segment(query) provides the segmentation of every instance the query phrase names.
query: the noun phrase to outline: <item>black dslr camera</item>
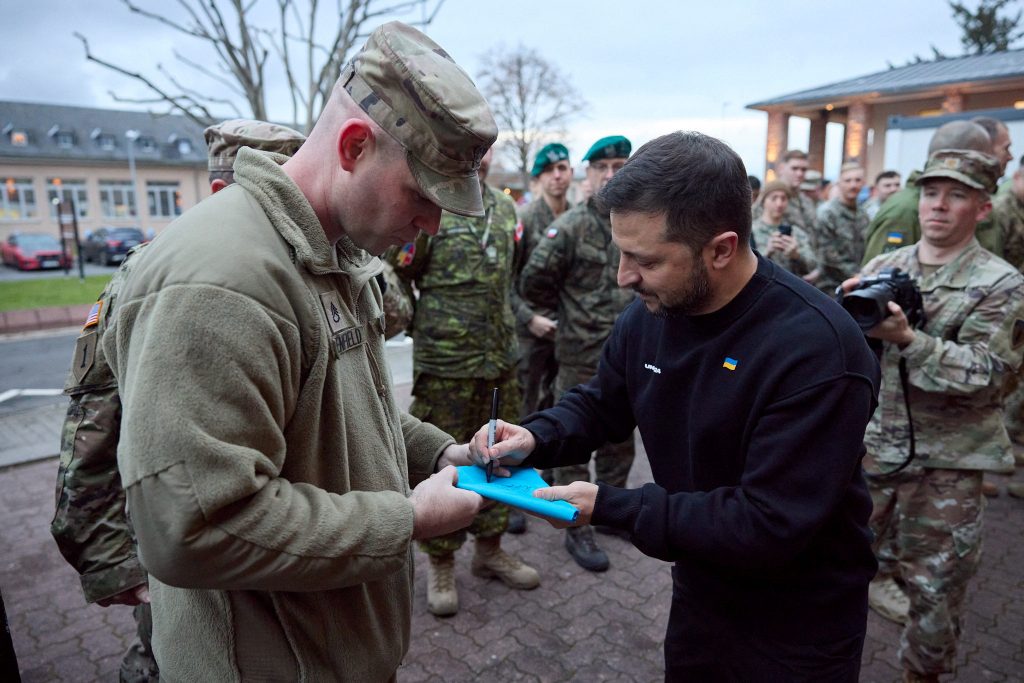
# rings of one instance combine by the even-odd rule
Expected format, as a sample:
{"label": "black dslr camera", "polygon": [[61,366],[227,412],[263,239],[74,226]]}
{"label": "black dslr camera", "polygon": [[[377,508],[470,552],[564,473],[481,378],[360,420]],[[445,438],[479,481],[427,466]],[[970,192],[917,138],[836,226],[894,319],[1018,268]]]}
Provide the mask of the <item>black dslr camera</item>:
{"label": "black dslr camera", "polygon": [[903,310],[911,326],[917,328],[924,324],[925,319],[922,296],[914,281],[908,275],[897,268],[886,268],[874,276],[862,278],[856,288],[847,293],[837,292],[839,301],[843,307],[853,318],[865,333],[890,315],[887,305],[892,300]]}

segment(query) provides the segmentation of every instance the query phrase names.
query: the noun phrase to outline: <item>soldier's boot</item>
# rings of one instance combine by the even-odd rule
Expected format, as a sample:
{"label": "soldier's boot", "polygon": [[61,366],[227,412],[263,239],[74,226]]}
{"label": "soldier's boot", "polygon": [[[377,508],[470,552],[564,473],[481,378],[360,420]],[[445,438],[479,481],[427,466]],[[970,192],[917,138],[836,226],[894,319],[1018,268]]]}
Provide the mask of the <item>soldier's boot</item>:
{"label": "soldier's boot", "polygon": [[160,679],[156,662],[151,653],[147,653],[141,644],[136,640],[128,650],[120,666],[119,673],[119,683],[154,683]]}
{"label": "soldier's boot", "polygon": [[525,515],[514,508],[510,508],[508,515],[508,523],[506,531],[508,533],[519,535],[525,533],[527,525]]}
{"label": "soldier's boot", "polygon": [[440,555],[428,555],[429,561],[427,583],[427,589],[428,611],[436,616],[450,616],[457,613],[459,605],[455,580],[454,553],[447,553]]}
{"label": "soldier's boot", "polygon": [[897,623],[904,624],[908,622],[910,602],[909,598],[892,577],[877,577],[869,583],[868,600],[869,606],[877,613],[884,618]]}
{"label": "soldier's boot", "polygon": [[609,566],[609,560],[607,554],[598,546],[591,527],[588,525],[579,527],[571,527],[566,529],[565,544],[566,549],[579,565],[586,570],[594,572],[602,572],[607,570]]}
{"label": "soldier's boot", "polygon": [[922,674],[914,672],[908,670],[904,670],[902,678],[902,683],[939,683],[939,674]]}
{"label": "soldier's boot", "polygon": [[537,571],[501,549],[500,544],[500,536],[482,538],[478,536],[475,540],[476,548],[472,562],[471,570],[473,575],[484,578],[497,578],[510,587],[520,590],[528,590],[536,588],[541,582]]}
{"label": "soldier's boot", "polygon": [[1007,491],[1010,496],[1017,498],[1024,499],[1024,483],[1018,482],[1014,482],[1007,485]]}

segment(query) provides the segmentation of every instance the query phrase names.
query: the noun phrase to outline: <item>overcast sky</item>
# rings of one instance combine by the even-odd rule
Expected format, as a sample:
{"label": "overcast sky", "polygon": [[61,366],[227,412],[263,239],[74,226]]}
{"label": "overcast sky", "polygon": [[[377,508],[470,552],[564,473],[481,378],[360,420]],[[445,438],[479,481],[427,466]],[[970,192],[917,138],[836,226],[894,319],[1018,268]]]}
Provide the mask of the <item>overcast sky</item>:
{"label": "overcast sky", "polygon": [[[917,54],[929,58],[932,44],[948,55],[960,55],[959,31],[944,0],[862,0],[855,2],[721,0],[709,2],[521,0],[517,2],[485,0],[447,0],[427,32],[474,77],[482,55],[493,47],[524,45],[537,50],[567,75],[588,102],[587,112],[573,122],[567,142],[575,165],[594,139],[611,134],[625,134],[636,146],[658,135],[678,129],[695,129],[724,139],[742,155],[750,172],[762,177],[767,114],[744,109],[752,102],[886,69],[888,61],[900,66]],[[130,80],[86,61],[81,44],[72,36],[73,30],[85,33],[97,55],[151,74],[156,64],[175,65],[172,49],[203,58],[189,40],[160,25],[130,13],[118,0],[0,0],[0,46],[0,99],[113,108],[132,108],[114,101],[107,91],[123,95],[142,94]],[[792,119],[790,145],[806,148],[807,120]],[[826,176],[839,167],[840,134],[830,134]],[[282,97],[271,103],[271,117],[286,122],[292,113]],[[177,13],[177,2],[136,0],[143,7]],[[184,81],[194,82],[183,68],[174,67]],[[259,0],[270,13],[276,3]]]}

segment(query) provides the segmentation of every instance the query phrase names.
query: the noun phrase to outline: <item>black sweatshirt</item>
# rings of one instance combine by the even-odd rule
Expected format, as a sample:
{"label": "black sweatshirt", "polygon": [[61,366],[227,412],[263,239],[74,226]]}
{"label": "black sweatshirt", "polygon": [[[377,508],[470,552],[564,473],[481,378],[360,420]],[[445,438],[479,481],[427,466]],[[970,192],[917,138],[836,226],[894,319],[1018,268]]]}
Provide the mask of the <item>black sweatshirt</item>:
{"label": "black sweatshirt", "polygon": [[638,425],[656,482],[636,490],[600,485],[591,522],[629,530],[633,544],[645,554],[677,564],[677,589],[747,629],[791,642],[826,642],[865,631],[866,588],[876,569],[867,523],[872,504],[860,469],[864,430],[876,405],[880,370],[859,329],[838,304],[799,279],[759,257],[757,273],[728,305],[708,315],[659,317],[649,313],[640,299],[622,313],[604,348],[597,376],[567,393],[555,407],[529,416],[524,423],[539,444],[526,463],[541,468],[584,462],[601,443],[624,441]]}

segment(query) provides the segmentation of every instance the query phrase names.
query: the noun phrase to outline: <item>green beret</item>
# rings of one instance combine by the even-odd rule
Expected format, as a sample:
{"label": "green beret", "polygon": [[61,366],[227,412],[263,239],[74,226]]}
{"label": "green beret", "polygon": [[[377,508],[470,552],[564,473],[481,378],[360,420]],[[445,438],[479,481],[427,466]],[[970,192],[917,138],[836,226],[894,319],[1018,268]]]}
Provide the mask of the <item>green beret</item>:
{"label": "green beret", "polygon": [[628,158],[631,152],[631,144],[629,140],[623,136],[608,136],[601,139],[594,143],[583,158],[584,161],[594,161],[603,159],[624,158]]}
{"label": "green beret", "polygon": [[536,157],[531,172],[531,177],[538,177],[548,166],[564,160],[568,160],[569,153],[566,147],[560,143],[550,143],[541,148]]}
{"label": "green beret", "polygon": [[995,194],[1000,173],[998,162],[994,157],[978,151],[954,149],[940,149],[933,153],[926,164],[924,172],[914,181],[919,185],[931,178],[946,178],[955,180],[969,187]]}

